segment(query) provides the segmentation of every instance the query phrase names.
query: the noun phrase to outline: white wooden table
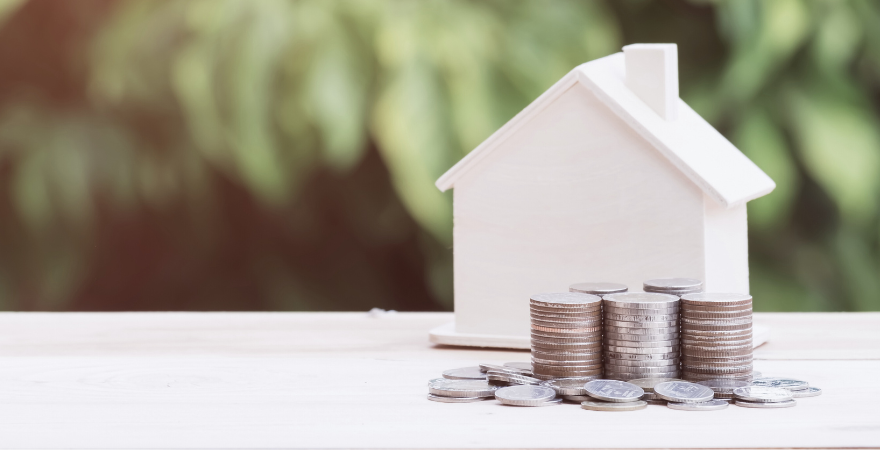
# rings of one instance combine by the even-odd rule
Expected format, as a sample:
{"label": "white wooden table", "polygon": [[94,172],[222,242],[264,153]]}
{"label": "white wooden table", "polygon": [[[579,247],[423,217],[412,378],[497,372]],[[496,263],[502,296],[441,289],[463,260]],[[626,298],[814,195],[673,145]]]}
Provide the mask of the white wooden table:
{"label": "white wooden table", "polygon": [[77,313],[58,314],[0,313],[0,448],[198,448],[393,447],[724,447],[880,447],[880,313],[840,314],[756,314],[756,321],[772,326],[771,342],[756,350],[756,369],[768,374],[802,378],[825,390],[821,397],[801,399],[795,409],[759,410],[732,407],[717,412],[685,412],[654,405],[638,412],[608,413],[581,410],[577,405],[535,408],[504,407],[492,401],[470,404],[445,404],[426,401],[426,380],[439,376],[442,370],[485,362],[528,361],[528,352],[435,347],[427,341],[427,331],[452,319],[445,313],[401,313],[374,318],[365,313]]}

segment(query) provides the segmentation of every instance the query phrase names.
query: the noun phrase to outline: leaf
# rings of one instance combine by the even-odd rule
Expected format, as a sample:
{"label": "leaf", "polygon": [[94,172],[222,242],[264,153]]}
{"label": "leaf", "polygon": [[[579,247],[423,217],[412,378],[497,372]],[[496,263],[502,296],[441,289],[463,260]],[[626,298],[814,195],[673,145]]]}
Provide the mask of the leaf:
{"label": "leaf", "polygon": [[791,110],[794,132],[802,159],[810,175],[818,181],[835,201],[846,219],[858,223],[864,223],[877,213],[877,196],[880,183],[880,124],[870,111],[837,98],[808,95],[804,92],[793,91],[791,95]]}

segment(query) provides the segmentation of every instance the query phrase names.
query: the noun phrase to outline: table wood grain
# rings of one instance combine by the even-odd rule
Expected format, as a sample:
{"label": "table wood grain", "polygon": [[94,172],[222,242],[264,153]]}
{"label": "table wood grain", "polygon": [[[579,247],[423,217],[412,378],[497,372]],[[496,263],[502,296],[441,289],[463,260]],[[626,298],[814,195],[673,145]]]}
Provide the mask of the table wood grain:
{"label": "table wood grain", "polygon": [[577,405],[537,408],[502,407],[493,400],[474,404],[445,404],[426,401],[426,382],[444,370],[485,362],[528,361],[528,352],[433,346],[427,339],[427,331],[452,319],[447,313],[401,313],[376,316],[360,313],[3,313],[0,321],[0,448],[227,448],[378,447],[485,448],[489,447],[748,448],[880,447],[880,413],[875,402],[880,393],[880,313],[756,314],[756,320],[773,328],[770,342],[756,350],[756,369],[768,374],[803,378],[824,389],[823,396],[799,400],[797,408],[760,410],[732,407],[716,412],[677,411],[657,406],[630,413],[607,413],[581,410]]}

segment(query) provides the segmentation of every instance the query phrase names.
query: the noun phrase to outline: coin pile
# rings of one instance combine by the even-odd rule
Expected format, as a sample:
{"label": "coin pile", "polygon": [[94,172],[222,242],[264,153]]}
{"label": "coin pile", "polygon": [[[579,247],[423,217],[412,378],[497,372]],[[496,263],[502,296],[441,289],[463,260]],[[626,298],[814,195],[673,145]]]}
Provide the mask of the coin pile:
{"label": "coin pile", "polygon": [[502,404],[512,406],[537,407],[542,406],[553,406],[561,403],[562,399],[556,397],[556,392],[551,388],[543,386],[522,385],[499,388],[495,393],[495,398]]}
{"label": "coin pile", "polygon": [[659,293],[619,293],[604,296],[604,348],[605,378],[624,381],[642,378],[679,378],[679,300],[677,296]]}
{"label": "coin pile", "polygon": [[682,378],[691,381],[700,381],[714,379],[729,379],[747,381],[752,380],[752,297],[746,294],[718,293],[694,293],[681,296],[681,342]]}
{"label": "coin pile", "polygon": [[783,408],[796,406],[797,401],[793,399],[792,391],[782,388],[777,387],[755,386],[738,387],[733,390],[734,399],[734,404],[741,407],[758,408]]}
{"label": "coin pile", "polygon": [[483,380],[457,380],[442,378],[429,381],[429,389],[428,400],[447,403],[466,403],[482,401],[493,398],[498,386],[494,386]]}
{"label": "coin pile", "polygon": [[530,299],[532,371],[534,377],[544,380],[559,378],[583,378],[584,382],[601,377],[603,368],[602,359],[602,344],[601,297],[588,294],[568,292],[533,295]]}
{"label": "coin pile", "polygon": [[702,292],[702,281],[697,279],[687,278],[663,278],[647,280],[643,282],[643,288],[644,292],[651,292],[668,294],[680,297],[687,294]]}

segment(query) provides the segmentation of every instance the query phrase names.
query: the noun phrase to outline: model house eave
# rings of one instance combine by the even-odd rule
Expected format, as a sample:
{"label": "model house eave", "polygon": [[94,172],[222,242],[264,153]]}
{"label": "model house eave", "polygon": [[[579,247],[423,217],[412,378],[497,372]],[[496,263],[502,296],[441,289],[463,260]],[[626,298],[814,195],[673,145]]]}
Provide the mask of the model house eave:
{"label": "model house eave", "polygon": [[731,208],[767,194],[775,188],[775,183],[760,169],[731,143],[686,104],[679,99],[678,119],[666,121],[625,86],[625,60],[622,52],[581,65],[575,68],[438,179],[435,185],[442,191],[452,188],[457,180],[476,167],[480,161],[499,147],[522,126],[544,110],[547,106],[577,83],[589,89],[612,111],[638,133],[711,198],[726,208]]}

